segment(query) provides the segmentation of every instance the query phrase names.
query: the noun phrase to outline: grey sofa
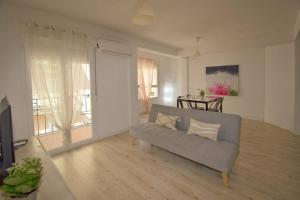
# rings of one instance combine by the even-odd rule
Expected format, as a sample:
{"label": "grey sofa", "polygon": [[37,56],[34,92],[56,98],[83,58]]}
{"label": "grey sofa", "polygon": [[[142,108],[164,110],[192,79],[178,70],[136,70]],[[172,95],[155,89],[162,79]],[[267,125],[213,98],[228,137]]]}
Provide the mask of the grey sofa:
{"label": "grey sofa", "polygon": [[[137,138],[154,145],[167,150],[181,156],[202,164],[219,171],[222,173],[225,186],[228,186],[229,180],[228,176],[233,167],[239,153],[240,134],[241,120],[240,116],[199,110],[179,108],[153,104],[151,110],[149,117],[149,122],[137,125],[131,128],[131,134]],[[195,135],[188,134],[186,133],[189,127],[190,117],[200,121],[210,123],[216,123],[221,124],[218,135],[218,140],[216,141],[211,140]],[[153,124],[155,123],[158,112],[169,115],[179,116],[180,117],[176,124],[177,131],[169,128]]]}

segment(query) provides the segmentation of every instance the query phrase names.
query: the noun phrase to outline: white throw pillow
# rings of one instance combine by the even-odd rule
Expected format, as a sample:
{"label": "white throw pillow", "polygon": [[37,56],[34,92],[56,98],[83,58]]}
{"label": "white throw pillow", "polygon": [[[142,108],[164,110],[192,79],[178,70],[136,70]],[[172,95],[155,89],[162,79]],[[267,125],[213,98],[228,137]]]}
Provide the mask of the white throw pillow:
{"label": "white throw pillow", "polygon": [[216,141],[217,141],[217,139],[219,128],[222,126],[219,124],[213,124],[201,122],[196,120],[192,118],[190,120],[190,124],[189,129],[187,133],[197,135],[206,138]]}
{"label": "white throw pillow", "polygon": [[162,113],[158,112],[156,122],[155,120],[155,124],[162,126],[164,126],[170,128],[174,130],[176,130],[176,127],[175,129],[176,122],[178,118],[178,116],[167,115]]}

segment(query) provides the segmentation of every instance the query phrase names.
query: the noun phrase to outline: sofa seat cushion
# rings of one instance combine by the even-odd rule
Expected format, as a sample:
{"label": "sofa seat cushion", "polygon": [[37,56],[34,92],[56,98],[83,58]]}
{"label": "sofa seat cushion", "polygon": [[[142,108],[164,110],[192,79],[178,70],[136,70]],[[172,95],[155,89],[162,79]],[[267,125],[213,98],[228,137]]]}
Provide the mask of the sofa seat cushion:
{"label": "sofa seat cushion", "polygon": [[239,149],[237,145],[224,141],[215,141],[211,140],[195,135],[186,134],[186,132],[177,130],[173,130],[168,128],[156,125],[152,123],[147,123],[134,126],[131,130],[131,134],[147,142],[189,159],[194,161],[205,165],[214,169],[224,172],[230,172],[234,164],[235,160],[239,153]]}
{"label": "sofa seat cushion", "polygon": [[[171,129],[166,127],[151,123],[146,123],[144,124],[140,124],[135,126],[131,128],[131,134],[147,142],[154,144],[154,142],[158,142],[165,143],[163,142],[170,143],[166,141],[168,141],[172,140],[173,144],[181,135],[183,136],[187,134],[184,131],[176,130]],[[178,137],[174,137],[175,134]]]}

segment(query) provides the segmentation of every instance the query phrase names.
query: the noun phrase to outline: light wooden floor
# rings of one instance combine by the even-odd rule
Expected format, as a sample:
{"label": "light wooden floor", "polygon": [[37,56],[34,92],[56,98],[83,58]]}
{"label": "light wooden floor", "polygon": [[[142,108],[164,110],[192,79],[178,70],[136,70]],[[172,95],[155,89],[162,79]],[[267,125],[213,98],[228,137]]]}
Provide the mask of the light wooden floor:
{"label": "light wooden floor", "polygon": [[[63,146],[63,136],[61,132],[56,132],[51,134],[39,136],[39,139],[43,145],[46,150],[51,150],[59,148]],[[71,134],[71,141],[72,143],[76,143],[82,141],[92,138],[92,126],[90,125],[86,125],[88,126],[84,126],[72,129]]]}
{"label": "light wooden floor", "polygon": [[229,188],[224,187],[220,173],[206,167],[170,153],[157,147],[151,148],[148,144],[130,145],[131,138],[127,133],[118,135],[84,147],[65,153],[54,158],[56,164],[68,184],[78,199],[87,200],[91,199],[120,200],[118,199],[138,200],[149,199],[158,200],[163,199],[167,200],[176,199],[180,200],[199,199],[208,200],[212,199],[217,200],[231,200],[256,199],[269,200],[300,199],[300,138],[292,135],[286,131],[267,124],[248,120],[244,120],[242,125],[241,152],[238,161],[231,174]]}

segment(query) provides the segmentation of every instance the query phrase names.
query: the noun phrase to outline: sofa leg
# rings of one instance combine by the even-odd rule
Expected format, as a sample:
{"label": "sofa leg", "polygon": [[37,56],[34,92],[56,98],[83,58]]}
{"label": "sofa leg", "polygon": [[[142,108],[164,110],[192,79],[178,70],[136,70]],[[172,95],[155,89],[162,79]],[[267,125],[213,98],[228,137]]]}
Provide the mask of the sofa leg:
{"label": "sofa leg", "polygon": [[239,159],[236,159],[234,164],[237,165],[239,165]]}
{"label": "sofa leg", "polygon": [[132,145],[137,145],[138,143],[138,139],[136,137],[132,137]]}
{"label": "sofa leg", "polygon": [[225,172],[222,172],[224,186],[229,187],[229,174]]}

